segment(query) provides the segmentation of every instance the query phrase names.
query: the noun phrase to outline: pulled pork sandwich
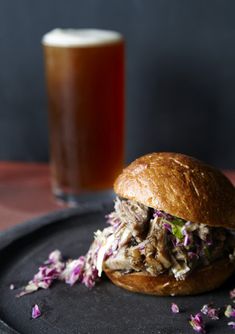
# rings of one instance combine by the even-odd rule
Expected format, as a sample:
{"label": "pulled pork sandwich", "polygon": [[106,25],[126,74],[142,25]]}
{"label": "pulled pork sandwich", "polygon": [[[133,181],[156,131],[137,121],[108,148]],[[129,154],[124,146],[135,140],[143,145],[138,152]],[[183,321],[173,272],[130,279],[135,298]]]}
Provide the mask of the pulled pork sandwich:
{"label": "pulled pork sandwich", "polygon": [[160,295],[183,295],[196,294],[211,290],[219,286],[231,275],[235,268],[235,235],[233,231],[235,227],[235,189],[228,179],[219,171],[191,157],[182,154],[172,153],[152,153],[139,158],[129,165],[115,181],[114,188],[117,195],[113,212],[108,215],[109,227],[95,233],[95,239],[86,257],[86,261],[100,277],[103,270],[113,283],[123,288],[137,292]]}

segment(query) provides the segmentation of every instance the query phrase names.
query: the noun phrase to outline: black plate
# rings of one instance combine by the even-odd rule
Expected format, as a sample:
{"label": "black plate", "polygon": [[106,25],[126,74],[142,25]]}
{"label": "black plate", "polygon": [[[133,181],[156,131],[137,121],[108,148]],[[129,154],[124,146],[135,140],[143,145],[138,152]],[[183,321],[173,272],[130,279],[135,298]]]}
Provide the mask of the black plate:
{"label": "black plate", "polygon": [[[0,333],[42,334],[67,333],[71,334],[84,333],[168,333],[193,333],[188,323],[189,314],[198,312],[202,305],[211,301],[215,302],[219,307],[231,302],[228,295],[233,283],[232,278],[222,288],[210,293],[189,297],[161,297],[147,296],[128,292],[113,285],[105,278],[92,291],[79,284],[71,287],[61,282],[55,283],[49,290],[41,290],[33,294],[19,298],[15,297],[17,290],[10,290],[9,286],[12,282],[17,288],[25,285],[37,271],[38,267],[47,257],[50,252],[55,249],[60,249],[64,256],[77,258],[80,254],[85,254],[92,240],[94,231],[105,226],[104,214],[111,209],[100,207],[96,208],[70,209],[31,221],[6,232],[0,236]],[[207,328],[209,333],[231,333],[232,331],[227,325],[229,319],[225,318],[218,321],[206,320]],[[31,320],[31,308],[36,302],[42,310],[42,316],[36,320]],[[182,312],[178,314],[171,314],[170,306],[173,301],[179,305]]]}

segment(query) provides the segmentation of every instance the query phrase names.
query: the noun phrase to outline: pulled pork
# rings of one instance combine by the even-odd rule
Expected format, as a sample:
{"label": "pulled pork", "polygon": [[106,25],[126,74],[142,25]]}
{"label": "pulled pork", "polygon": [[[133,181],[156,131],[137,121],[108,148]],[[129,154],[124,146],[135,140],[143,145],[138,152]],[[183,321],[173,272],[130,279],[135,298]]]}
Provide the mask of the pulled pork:
{"label": "pulled pork", "polygon": [[195,267],[207,265],[216,260],[225,256],[230,256],[231,261],[235,257],[233,254],[235,243],[235,239],[233,235],[230,231],[223,228],[217,228],[195,223],[178,218],[159,210],[154,210],[139,203],[124,199],[116,198],[114,210],[107,218],[110,225],[102,231],[97,231],[95,240],[90,250],[93,254],[94,261],[100,277],[104,261],[106,266],[112,270],[119,270],[122,272],[134,272],[145,271],[154,276],[167,272],[178,280],[183,280]]}

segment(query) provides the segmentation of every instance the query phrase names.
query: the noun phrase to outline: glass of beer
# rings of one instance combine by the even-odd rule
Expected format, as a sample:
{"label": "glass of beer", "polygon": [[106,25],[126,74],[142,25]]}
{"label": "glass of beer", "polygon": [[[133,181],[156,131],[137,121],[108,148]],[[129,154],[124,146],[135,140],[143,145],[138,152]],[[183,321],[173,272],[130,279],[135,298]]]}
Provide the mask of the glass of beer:
{"label": "glass of beer", "polygon": [[53,193],[56,197],[69,202],[79,202],[80,195],[106,191],[112,188],[114,180],[123,168],[124,158],[124,41],[122,35],[113,31],[90,29],[55,29],[45,35],[42,40],[44,52],[49,108],[49,129],[50,155]]}

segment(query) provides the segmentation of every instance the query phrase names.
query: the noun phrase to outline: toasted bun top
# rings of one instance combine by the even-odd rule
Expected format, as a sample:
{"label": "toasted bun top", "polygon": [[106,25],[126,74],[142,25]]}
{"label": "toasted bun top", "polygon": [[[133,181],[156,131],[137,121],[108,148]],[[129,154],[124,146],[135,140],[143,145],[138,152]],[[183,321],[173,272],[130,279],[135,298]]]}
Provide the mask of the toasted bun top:
{"label": "toasted bun top", "polygon": [[114,189],[118,196],[139,202],[147,206],[161,210],[183,219],[212,226],[219,226],[227,228],[235,228],[235,189],[231,182],[218,170],[194,158],[178,153],[163,153],[156,153],[148,154],[139,158],[126,167],[116,180],[114,184]]}

